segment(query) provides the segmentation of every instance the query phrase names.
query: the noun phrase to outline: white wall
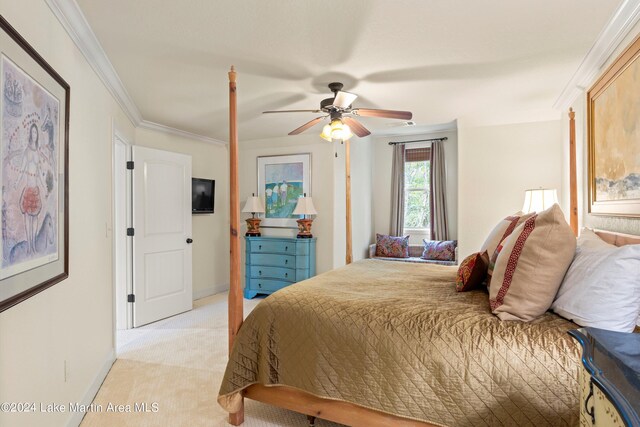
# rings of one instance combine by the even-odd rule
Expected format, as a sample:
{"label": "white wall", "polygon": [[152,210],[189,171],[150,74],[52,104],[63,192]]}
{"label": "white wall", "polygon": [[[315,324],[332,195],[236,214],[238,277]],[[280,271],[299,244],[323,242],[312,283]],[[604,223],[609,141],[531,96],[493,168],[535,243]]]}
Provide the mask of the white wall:
{"label": "white wall", "polygon": [[[445,154],[445,164],[447,179],[447,213],[449,229],[449,239],[456,239],[458,235],[458,137],[455,131],[389,137],[380,137],[374,138],[373,180],[373,200],[374,212],[373,216],[374,230],[371,243],[375,242],[375,233],[388,234],[390,230],[391,202],[392,164],[393,147],[388,144],[389,141],[405,141],[446,137],[449,139],[444,142]],[[417,242],[412,241],[411,243],[422,244],[419,238]]]}
{"label": "white wall", "polygon": [[350,144],[351,150],[351,168],[352,222],[353,260],[356,261],[364,258],[368,258],[368,248],[369,244],[375,242],[375,235],[373,229],[373,213],[374,181],[375,172],[373,166],[373,159],[375,147],[373,138],[367,137],[365,138],[356,138],[352,139]]}
{"label": "white wall", "polygon": [[[640,218],[632,218],[592,215],[589,212],[588,187],[588,152],[587,129],[586,94],[587,88],[572,106],[576,114],[576,160],[578,195],[578,209],[579,227],[589,227],[631,234],[640,235]],[[563,111],[562,119],[563,177],[562,187],[563,191],[563,209],[568,213],[569,207],[569,121],[567,113]],[[631,43],[640,33],[640,23],[638,23],[618,46],[615,51],[603,66],[595,79],[588,86],[592,85],[599,77]]]}
{"label": "white wall", "polygon": [[524,193],[526,189],[542,187],[558,189],[559,200],[563,197],[562,190],[562,141],[561,121],[551,121],[480,127],[471,127],[459,122],[458,137],[459,197],[458,205],[459,219],[458,224],[459,256],[460,260],[479,249],[488,234],[500,219],[521,209],[524,201]]}
{"label": "white wall", "polygon": [[[257,191],[257,156],[311,153],[311,194],[318,213],[313,223],[312,232],[317,239],[317,274],[345,265],[345,179],[344,146],[338,142],[329,143],[320,138],[317,133],[311,132],[305,135],[246,141],[241,141],[239,146],[240,193],[241,207],[248,196]],[[355,139],[351,142],[353,241],[354,261],[363,258],[371,238],[371,142],[369,138]],[[298,229],[282,229],[261,227],[263,236],[278,236],[295,237]],[[243,214],[241,228],[243,235],[246,230],[245,220],[251,214]]]}
{"label": "white wall", "polygon": [[228,163],[228,147],[189,139],[178,136],[153,131],[139,127],[136,131],[136,145],[191,155],[192,159],[192,175],[199,178],[214,179],[216,184],[215,195],[215,214],[192,215],[193,251],[193,291],[195,299],[226,290],[229,285],[229,237],[228,233],[229,215],[228,185],[229,180]]}
{"label": "white wall", "polygon": [[[312,233],[317,239],[316,247],[317,253],[317,274],[333,269],[333,179],[334,159],[332,145],[311,133],[305,135],[247,141],[240,141],[239,146],[239,182],[240,208],[242,208],[248,196],[257,192],[257,157],[261,156],[311,153],[311,195],[318,214],[314,220],[312,227]],[[261,228],[263,236],[278,236],[295,237],[298,229],[288,229],[266,228]],[[246,231],[246,223],[244,219],[249,218],[251,214],[241,214],[241,232],[243,236]],[[242,252],[244,260],[244,240]]]}
{"label": "white wall", "polygon": [[[114,358],[113,325],[112,236],[108,230],[111,225],[111,183],[112,127],[114,122],[127,139],[134,140],[133,127],[45,3],[40,0],[0,0],[0,12],[70,85],[69,190],[70,206],[69,278],[0,314],[0,402],[81,402],[93,385],[97,388]],[[69,413],[45,414],[37,412],[29,414],[10,414],[0,412],[0,426],[49,426],[66,425],[74,415]],[[68,364],[68,380],[64,379],[64,362]]]}

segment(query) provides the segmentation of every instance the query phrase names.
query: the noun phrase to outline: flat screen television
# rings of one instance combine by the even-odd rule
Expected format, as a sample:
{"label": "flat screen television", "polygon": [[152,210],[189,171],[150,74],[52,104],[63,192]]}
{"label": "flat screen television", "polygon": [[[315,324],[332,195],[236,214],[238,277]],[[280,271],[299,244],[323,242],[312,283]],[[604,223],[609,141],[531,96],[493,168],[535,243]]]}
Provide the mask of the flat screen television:
{"label": "flat screen television", "polygon": [[195,214],[214,213],[215,184],[215,180],[196,178],[192,178],[192,213]]}

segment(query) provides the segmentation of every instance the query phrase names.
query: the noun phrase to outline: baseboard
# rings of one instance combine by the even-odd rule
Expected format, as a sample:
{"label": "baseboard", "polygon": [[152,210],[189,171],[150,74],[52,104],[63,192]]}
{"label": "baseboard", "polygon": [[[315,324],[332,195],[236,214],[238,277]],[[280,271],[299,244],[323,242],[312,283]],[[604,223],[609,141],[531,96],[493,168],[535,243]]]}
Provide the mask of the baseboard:
{"label": "baseboard", "polygon": [[[104,362],[93,381],[83,396],[79,403],[87,406],[91,404],[110,370],[116,359],[114,350],[112,349],[106,357]],[[85,414],[84,412],[77,412],[72,415],[67,424],[68,427],[78,427],[80,424]]]}
{"label": "baseboard", "polygon": [[229,288],[228,282],[223,284],[216,285],[209,287],[193,291],[193,301],[203,298],[219,293],[227,291]]}

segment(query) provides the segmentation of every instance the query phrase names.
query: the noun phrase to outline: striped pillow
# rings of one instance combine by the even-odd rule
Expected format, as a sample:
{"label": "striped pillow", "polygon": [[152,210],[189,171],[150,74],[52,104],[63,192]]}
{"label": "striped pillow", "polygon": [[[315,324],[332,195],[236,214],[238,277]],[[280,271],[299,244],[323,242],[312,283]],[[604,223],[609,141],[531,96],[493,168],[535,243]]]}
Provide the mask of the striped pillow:
{"label": "striped pillow", "polygon": [[526,219],[530,218],[533,214],[525,214],[522,212],[518,212],[503,219],[496,225],[487,238],[480,249],[479,253],[487,252],[490,259],[498,247],[513,231],[517,226],[523,223]]}
{"label": "striped pillow", "polygon": [[550,208],[529,218],[515,229],[505,241],[496,261],[489,291],[491,311],[503,320],[511,320],[530,321],[544,314],[551,306],[565,274],[573,259],[576,247],[576,239],[557,203]]}

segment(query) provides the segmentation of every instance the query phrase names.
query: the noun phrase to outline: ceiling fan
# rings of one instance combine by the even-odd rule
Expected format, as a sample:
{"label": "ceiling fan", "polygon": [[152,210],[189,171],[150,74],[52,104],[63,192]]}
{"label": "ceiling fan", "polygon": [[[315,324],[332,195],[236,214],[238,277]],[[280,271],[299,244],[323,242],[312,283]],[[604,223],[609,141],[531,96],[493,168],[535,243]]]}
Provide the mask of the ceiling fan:
{"label": "ceiling fan", "polygon": [[359,137],[370,135],[370,131],[354,118],[355,116],[368,117],[390,118],[404,120],[412,120],[412,112],[404,111],[358,108],[353,108],[352,103],[358,96],[352,93],[342,91],[343,84],[338,82],[333,82],[328,85],[329,89],[334,93],[333,97],[322,100],[319,109],[309,110],[288,110],[264,111],[265,114],[272,113],[290,113],[299,112],[326,113],[326,115],[318,117],[289,132],[289,135],[297,135],[309,129],[328,117],[330,118],[330,123],[325,126],[320,136],[329,141],[336,139],[347,139],[352,136],[351,131]]}

